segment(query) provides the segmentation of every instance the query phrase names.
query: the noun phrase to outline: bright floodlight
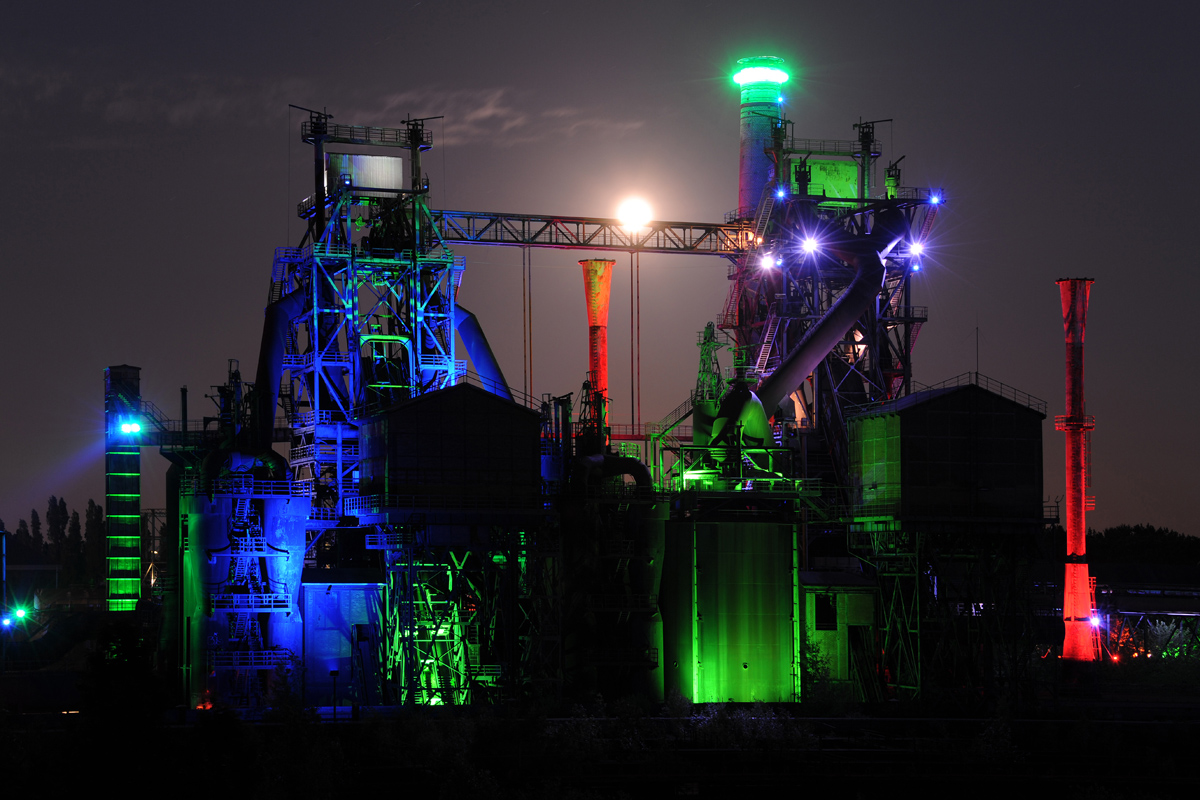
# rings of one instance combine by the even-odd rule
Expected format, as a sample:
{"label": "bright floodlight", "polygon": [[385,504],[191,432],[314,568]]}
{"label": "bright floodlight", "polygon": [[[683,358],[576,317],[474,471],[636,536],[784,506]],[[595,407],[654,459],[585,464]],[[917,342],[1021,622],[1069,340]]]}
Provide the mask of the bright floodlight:
{"label": "bright floodlight", "polygon": [[25,617],[26,613],[25,609],[21,608],[17,608],[15,612],[16,617],[19,619]]}
{"label": "bright floodlight", "polygon": [[1101,623],[1100,617],[1096,616],[1091,616],[1091,623],[1093,627],[1099,627]]}
{"label": "bright floodlight", "polygon": [[754,83],[771,83],[780,84],[784,83],[790,78],[786,71],[774,67],[756,66],[749,66],[738,71],[733,77],[734,82],[741,86]]}
{"label": "bright floodlight", "polygon": [[640,198],[634,198],[626,199],[618,208],[617,216],[623,227],[632,229],[643,228],[653,219],[652,210],[648,203]]}
{"label": "bright floodlight", "polygon": [[139,433],[141,429],[140,424],[136,422],[125,422],[120,424],[119,428],[122,433],[128,434]]}
{"label": "bright floodlight", "polygon": [[940,194],[934,193],[929,198],[929,202],[934,205],[941,203],[941,198]]}
{"label": "bright floodlight", "polygon": [[923,243],[919,241],[911,242],[910,249],[910,255],[915,256],[919,256],[923,253],[924,247]]}
{"label": "bright floodlight", "polygon": [[760,262],[760,266],[765,269],[772,268],[776,262],[774,257],[770,253],[762,255]]}
{"label": "bright floodlight", "polygon": [[814,237],[807,237],[803,240],[802,249],[804,253],[809,254],[816,252],[819,248],[819,243]]}
{"label": "bright floodlight", "polygon": [[777,189],[776,194],[777,198],[783,199],[786,195],[786,190],[782,187]]}

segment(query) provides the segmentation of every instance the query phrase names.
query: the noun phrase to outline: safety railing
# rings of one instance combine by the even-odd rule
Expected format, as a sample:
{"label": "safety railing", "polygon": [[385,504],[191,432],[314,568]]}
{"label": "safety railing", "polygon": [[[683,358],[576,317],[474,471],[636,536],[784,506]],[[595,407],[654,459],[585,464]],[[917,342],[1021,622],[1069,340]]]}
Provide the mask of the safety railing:
{"label": "safety railing", "polygon": [[212,607],[214,611],[226,611],[257,613],[288,612],[291,607],[291,595],[287,593],[251,593],[225,592],[212,595]]}

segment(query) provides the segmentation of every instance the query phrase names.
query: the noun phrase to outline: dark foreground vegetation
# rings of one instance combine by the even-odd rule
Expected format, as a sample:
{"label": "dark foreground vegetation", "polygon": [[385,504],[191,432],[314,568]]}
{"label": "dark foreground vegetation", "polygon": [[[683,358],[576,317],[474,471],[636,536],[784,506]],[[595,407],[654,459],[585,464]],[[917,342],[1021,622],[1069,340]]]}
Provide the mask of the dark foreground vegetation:
{"label": "dark foreground vegetation", "polygon": [[1194,746],[1200,739],[1200,704],[1144,690],[1106,667],[1077,681],[1031,714],[980,719],[928,715],[922,707],[892,703],[877,707],[830,705],[814,710],[801,706],[733,705],[694,706],[679,697],[656,709],[632,699],[553,708],[530,703],[484,708],[395,709],[389,716],[330,722],[286,700],[260,721],[246,721],[227,708],[147,719],[138,700],[81,714],[4,715],[0,734],[10,791],[93,787],[123,777],[133,783],[186,794],[237,787],[242,794],[280,797],[330,797],[361,790],[389,790],[424,798],[535,798],[744,797],[764,792],[837,791],[846,797],[871,797],[908,786],[941,796],[961,792],[988,797],[1031,791],[1054,797],[1176,797],[1195,792]]}

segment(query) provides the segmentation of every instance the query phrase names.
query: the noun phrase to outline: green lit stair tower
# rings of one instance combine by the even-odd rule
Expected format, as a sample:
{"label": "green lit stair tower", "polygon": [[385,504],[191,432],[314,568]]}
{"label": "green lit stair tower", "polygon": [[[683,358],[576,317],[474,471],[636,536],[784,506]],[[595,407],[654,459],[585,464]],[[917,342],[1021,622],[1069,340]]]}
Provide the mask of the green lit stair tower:
{"label": "green lit stair tower", "polygon": [[140,488],[140,445],[142,437],[142,405],[140,393],[140,368],[126,365],[108,367],[105,372],[105,456],[107,523],[106,553],[107,607],[110,611],[133,611],[141,595]]}

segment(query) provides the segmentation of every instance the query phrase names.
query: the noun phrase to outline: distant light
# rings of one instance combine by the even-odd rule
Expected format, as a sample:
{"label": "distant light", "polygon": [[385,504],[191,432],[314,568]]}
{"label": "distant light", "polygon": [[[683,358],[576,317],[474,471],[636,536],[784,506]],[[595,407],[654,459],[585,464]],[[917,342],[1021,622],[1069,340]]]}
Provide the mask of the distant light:
{"label": "distant light", "polygon": [[777,97],[777,102],[779,103],[783,103],[785,98],[781,95]]}
{"label": "distant light", "polygon": [[11,626],[12,622],[11,618],[7,617],[4,617],[2,621],[3,626],[7,627]]}
{"label": "distant light", "polygon": [[776,193],[777,198],[783,198],[786,196],[786,192],[784,188],[778,188]]}
{"label": "distant light", "polygon": [[919,241],[911,242],[909,250],[911,256],[919,256],[923,253],[924,247],[923,243]]}
{"label": "distant light", "polygon": [[623,201],[617,210],[617,216],[623,227],[630,229],[644,228],[653,218],[653,213],[649,204],[644,200],[634,197]]}
{"label": "distant light", "polygon": [[802,249],[805,254],[812,254],[818,250],[820,246],[818,240],[812,237],[806,237],[802,244]]}
{"label": "distant light", "polygon": [[929,202],[934,205],[940,204],[941,200],[941,195],[934,193],[929,198]]}
{"label": "distant light", "polygon": [[789,78],[788,72],[778,68],[763,66],[748,66],[738,71],[733,77],[734,82],[741,86],[756,83],[767,83],[784,84]]}
{"label": "distant light", "polygon": [[914,262],[911,267],[912,272],[917,272],[921,270],[921,264],[918,262]]}
{"label": "distant light", "polygon": [[782,266],[783,264],[783,260],[782,256],[776,258],[775,263],[776,266]]}

